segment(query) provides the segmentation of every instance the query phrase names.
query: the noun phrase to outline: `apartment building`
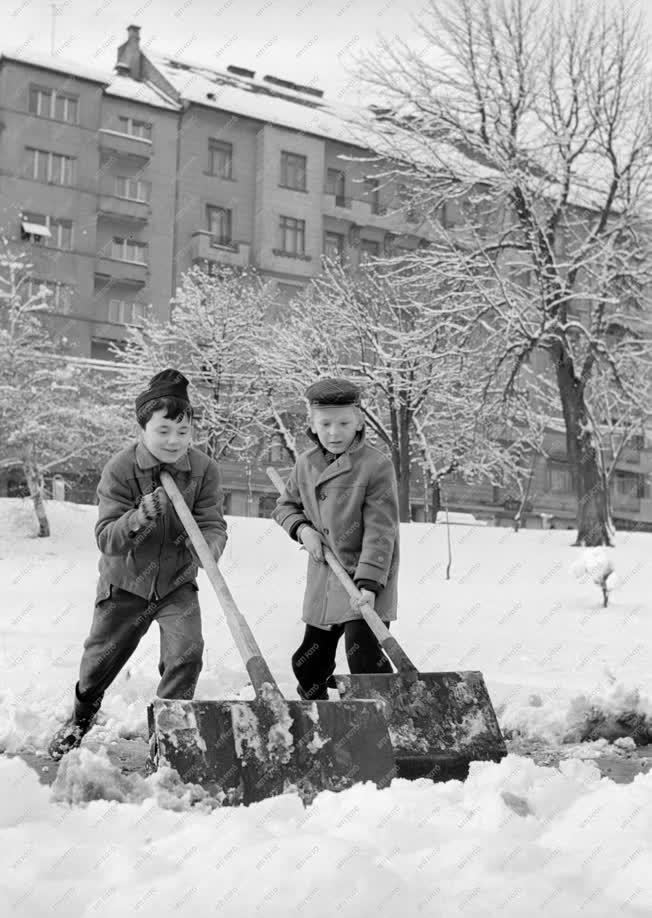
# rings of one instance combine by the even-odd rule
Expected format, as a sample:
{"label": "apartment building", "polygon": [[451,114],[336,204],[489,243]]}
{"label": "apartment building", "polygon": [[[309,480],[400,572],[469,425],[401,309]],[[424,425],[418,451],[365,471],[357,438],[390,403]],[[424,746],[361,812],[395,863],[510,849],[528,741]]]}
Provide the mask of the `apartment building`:
{"label": "apartment building", "polygon": [[[321,90],[237,66],[222,71],[153,54],[141,48],[139,27],[129,26],[113,72],[105,72],[55,58],[26,54],[0,56],[0,225],[9,237],[22,244],[33,265],[33,284],[45,284],[52,290],[53,320],[65,334],[72,353],[109,360],[111,344],[124,338],[127,326],[137,325],[149,311],[164,320],[181,276],[192,264],[252,266],[274,281],[281,305],[319,272],[322,254],[344,257],[354,266],[365,257],[417,248],[429,235],[418,215],[400,207],[400,189],[379,185],[359,158],[364,152],[342,109],[328,104]],[[553,512],[568,522],[574,516],[572,491],[562,458],[537,467],[531,521],[540,525],[540,513]],[[272,492],[264,472],[225,462],[223,471],[232,514],[268,513]],[[622,498],[622,517],[628,524],[652,519],[649,489],[650,455],[642,448],[615,479]],[[512,496],[454,481],[447,487],[451,509],[467,509],[496,522],[509,521]],[[415,496],[415,519],[423,513],[423,498]]]}

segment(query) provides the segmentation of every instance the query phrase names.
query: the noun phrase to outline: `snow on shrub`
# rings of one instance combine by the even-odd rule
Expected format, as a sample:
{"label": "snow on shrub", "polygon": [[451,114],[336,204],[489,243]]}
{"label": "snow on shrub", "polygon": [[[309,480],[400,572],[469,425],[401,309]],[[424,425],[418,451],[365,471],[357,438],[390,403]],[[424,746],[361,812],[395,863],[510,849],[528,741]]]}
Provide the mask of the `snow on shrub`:
{"label": "snow on shrub", "polygon": [[603,546],[585,549],[581,558],[571,566],[571,572],[579,581],[590,580],[601,588],[603,599],[603,606],[608,607],[609,595],[618,585],[613,558]]}

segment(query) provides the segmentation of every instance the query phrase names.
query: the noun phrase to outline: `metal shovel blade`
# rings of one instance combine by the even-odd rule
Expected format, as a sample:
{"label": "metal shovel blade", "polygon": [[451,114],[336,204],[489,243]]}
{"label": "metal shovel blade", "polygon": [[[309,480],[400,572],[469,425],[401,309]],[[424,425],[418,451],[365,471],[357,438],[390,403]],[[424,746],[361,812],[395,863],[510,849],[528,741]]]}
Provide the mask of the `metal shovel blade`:
{"label": "metal shovel blade", "polygon": [[372,781],[379,787],[387,787],[396,774],[395,763],[385,720],[379,704],[373,700],[323,701],[310,702],[273,697],[250,700],[190,701],[155,699],[148,708],[150,741],[154,748],[158,766],[167,765],[175,769],[185,783],[199,784],[225,805],[245,805],[287,792],[297,791],[306,804],[322,790],[341,791],[361,781]]}
{"label": "metal shovel blade", "polygon": [[388,730],[396,761],[397,777],[410,778],[427,777],[435,781],[467,778],[470,761],[478,760],[499,762],[507,753],[494,710],[481,671],[455,671],[434,673],[419,673],[416,679],[403,677],[399,674],[337,675],[333,676],[342,702],[354,699],[373,699],[382,703]]}

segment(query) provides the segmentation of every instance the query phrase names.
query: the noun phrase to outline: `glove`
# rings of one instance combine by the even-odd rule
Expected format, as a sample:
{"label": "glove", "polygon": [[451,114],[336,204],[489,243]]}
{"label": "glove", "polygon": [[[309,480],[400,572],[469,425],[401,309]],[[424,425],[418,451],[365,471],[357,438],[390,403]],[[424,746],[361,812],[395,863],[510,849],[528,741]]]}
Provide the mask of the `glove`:
{"label": "glove", "polygon": [[322,541],[318,533],[313,528],[305,523],[299,530],[297,534],[299,539],[310,555],[316,562],[323,562],[324,558]]}
{"label": "glove", "polygon": [[139,525],[143,526],[165,514],[169,501],[166,493],[160,485],[152,492],[143,495],[139,503],[137,514],[137,520]]}
{"label": "glove", "polygon": [[350,601],[350,605],[353,610],[359,613],[362,605],[367,604],[374,608],[375,600],[376,596],[375,593],[367,589],[362,588],[360,591],[360,598],[351,597]]}

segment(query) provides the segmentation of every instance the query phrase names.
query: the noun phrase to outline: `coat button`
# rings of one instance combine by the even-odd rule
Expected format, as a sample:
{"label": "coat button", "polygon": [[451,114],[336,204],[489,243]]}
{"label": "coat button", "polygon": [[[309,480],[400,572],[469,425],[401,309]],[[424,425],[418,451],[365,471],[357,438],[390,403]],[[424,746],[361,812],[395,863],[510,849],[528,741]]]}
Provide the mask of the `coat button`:
{"label": "coat button", "polygon": [[329,529],[325,528],[323,530],[323,534],[326,535],[330,534],[329,533]]}
{"label": "coat button", "polygon": [[320,495],[320,500],[324,500],[327,498],[327,494],[323,492]]}

